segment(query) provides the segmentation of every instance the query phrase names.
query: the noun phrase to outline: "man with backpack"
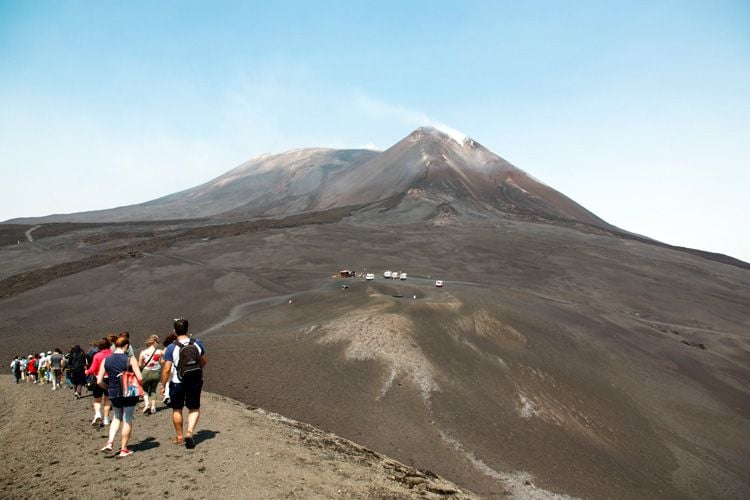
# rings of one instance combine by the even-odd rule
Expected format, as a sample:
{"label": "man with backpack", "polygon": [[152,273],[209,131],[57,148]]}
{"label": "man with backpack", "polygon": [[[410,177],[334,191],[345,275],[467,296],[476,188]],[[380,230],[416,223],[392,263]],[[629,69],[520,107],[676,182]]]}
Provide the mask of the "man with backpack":
{"label": "man with backpack", "polygon": [[10,365],[16,384],[19,384],[21,377],[21,362],[18,355],[16,355]]}
{"label": "man with backpack", "polygon": [[[202,373],[207,362],[206,351],[202,341],[195,339],[191,339],[188,333],[188,320],[180,318],[174,321],[174,331],[178,338],[166,348],[163,358],[164,362],[161,379],[162,386],[161,391],[163,396],[167,382],[169,385],[170,406],[172,410],[172,418],[176,433],[174,443],[179,445],[183,444],[190,449],[195,447],[193,435],[200,416],[200,396],[203,382]],[[183,407],[188,408],[188,419],[186,431],[183,435]]]}

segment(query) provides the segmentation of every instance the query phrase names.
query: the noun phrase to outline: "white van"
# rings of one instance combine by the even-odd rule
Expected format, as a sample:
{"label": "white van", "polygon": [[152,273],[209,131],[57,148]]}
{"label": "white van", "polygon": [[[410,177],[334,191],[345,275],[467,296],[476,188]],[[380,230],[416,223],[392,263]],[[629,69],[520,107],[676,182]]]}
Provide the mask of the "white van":
{"label": "white van", "polygon": [[374,280],[374,274],[372,273],[368,273],[365,275],[365,279],[368,280]]}
{"label": "white van", "polygon": [[399,279],[402,280],[407,280],[407,273],[400,273]]}
{"label": "white van", "polygon": [[385,272],[384,270],[383,277],[386,279],[391,279],[391,271],[387,270]]}

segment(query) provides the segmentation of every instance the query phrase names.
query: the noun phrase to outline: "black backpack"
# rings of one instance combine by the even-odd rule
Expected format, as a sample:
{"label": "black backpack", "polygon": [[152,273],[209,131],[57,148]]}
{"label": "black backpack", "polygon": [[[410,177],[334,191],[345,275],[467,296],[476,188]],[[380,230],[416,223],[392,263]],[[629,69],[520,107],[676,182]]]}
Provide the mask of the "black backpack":
{"label": "black backpack", "polygon": [[200,358],[201,354],[200,350],[193,339],[190,339],[189,343],[185,345],[176,340],[174,342],[176,349],[179,349],[179,357],[176,368],[178,379],[182,380],[187,377],[190,378],[202,375],[202,370],[200,362]]}
{"label": "black backpack", "polygon": [[71,372],[76,372],[84,368],[84,363],[85,355],[81,352],[74,352],[69,355],[68,360],[67,366]]}

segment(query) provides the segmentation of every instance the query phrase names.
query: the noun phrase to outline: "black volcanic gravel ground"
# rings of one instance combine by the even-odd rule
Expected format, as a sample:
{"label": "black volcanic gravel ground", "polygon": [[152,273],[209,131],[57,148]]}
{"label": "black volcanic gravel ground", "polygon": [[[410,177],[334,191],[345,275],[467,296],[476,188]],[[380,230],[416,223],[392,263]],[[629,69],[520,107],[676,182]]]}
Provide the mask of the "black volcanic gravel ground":
{"label": "black volcanic gravel ground", "polygon": [[[55,260],[79,251],[81,261],[117,254],[111,261],[64,273],[52,280],[41,279],[0,300],[0,352],[27,352],[88,341],[105,333],[127,329],[137,339],[168,332],[172,318],[185,315],[208,346],[211,363],[205,386],[210,390],[329,430],[409,464],[430,469],[482,495],[497,496],[533,485],[546,491],[585,497],[652,498],[750,497],[746,465],[750,459],[750,315],[750,271],[639,241],[518,220],[481,225],[379,227],[338,223],[256,227],[248,231],[193,228],[189,238],[161,232],[154,238],[121,231],[116,242],[105,235],[116,228],[84,228],[39,240],[46,250],[24,246],[35,258],[31,273],[47,273],[36,264],[46,255],[58,266],[68,265]],[[343,267],[376,272],[374,282],[334,277]],[[23,269],[23,248],[0,249],[0,258]],[[386,268],[410,273],[407,282],[385,281],[381,275]],[[446,280],[445,289],[435,289],[434,279]],[[99,244],[78,246],[83,237]]]}

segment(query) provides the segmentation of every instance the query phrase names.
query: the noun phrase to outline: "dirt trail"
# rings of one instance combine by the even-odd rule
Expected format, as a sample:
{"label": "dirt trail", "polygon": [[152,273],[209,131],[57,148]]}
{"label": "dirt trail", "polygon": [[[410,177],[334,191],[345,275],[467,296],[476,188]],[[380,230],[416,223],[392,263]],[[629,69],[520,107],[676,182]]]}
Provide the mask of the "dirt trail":
{"label": "dirt trail", "polygon": [[34,241],[31,233],[35,230],[41,227],[41,225],[38,225],[34,226],[25,232],[25,235],[27,239],[29,242],[33,242]]}
{"label": "dirt trail", "polygon": [[27,498],[31,496],[77,498],[296,498],[475,498],[470,493],[428,471],[420,471],[385,457],[337,436],[298,422],[214,394],[204,393],[202,415],[194,451],[170,443],[173,431],[168,410],[162,407],[155,416],[136,415],[131,443],[134,454],[122,460],[98,451],[105,441],[105,429],[90,427],[91,397],[74,400],[70,389],[52,391],[49,385],[13,384],[11,376],[1,375],[0,384],[0,498]]}

